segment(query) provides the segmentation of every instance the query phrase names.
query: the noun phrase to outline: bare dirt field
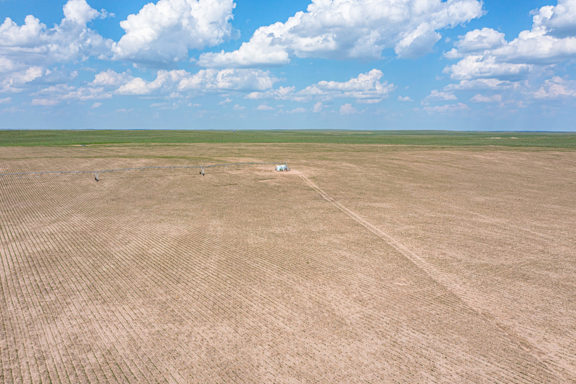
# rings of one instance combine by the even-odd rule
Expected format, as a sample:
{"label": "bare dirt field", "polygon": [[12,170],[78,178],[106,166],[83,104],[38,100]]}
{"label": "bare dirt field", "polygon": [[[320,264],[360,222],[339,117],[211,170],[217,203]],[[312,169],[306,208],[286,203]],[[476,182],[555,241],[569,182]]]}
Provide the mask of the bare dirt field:
{"label": "bare dirt field", "polygon": [[49,176],[0,177],[0,383],[568,383],[576,381],[576,151],[478,148],[423,148],[368,145],[276,144],[196,144],[190,145],[0,148],[0,171],[70,170],[204,164],[221,162],[286,160],[293,171],[279,174],[267,165],[209,169],[204,178],[195,170],[122,172],[102,174],[99,183],[90,174]]}

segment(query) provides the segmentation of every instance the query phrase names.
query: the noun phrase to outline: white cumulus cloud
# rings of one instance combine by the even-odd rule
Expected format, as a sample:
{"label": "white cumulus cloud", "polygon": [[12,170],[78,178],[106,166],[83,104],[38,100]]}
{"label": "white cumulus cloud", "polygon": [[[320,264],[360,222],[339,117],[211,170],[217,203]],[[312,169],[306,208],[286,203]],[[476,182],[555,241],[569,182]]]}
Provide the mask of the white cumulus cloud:
{"label": "white cumulus cloud", "polygon": [[103,57],[109,53],[112,42],[103,38],[99,34],[88,27],[88,23],[98,17],[103,17],[104,13],[97,11],[89,6],[85,0],[70,0],[63,6],[64,17],[59,24],[49,28],[33,15],[26,16],[24,24],[19,25],[7,17],[0,25],[0,91],[20,91],[22,86],[51,73],[50,66],[57,64],[84,60],[92,56]]}
{"label": "white cumulus cloud", "polygon": [[458,83],[449,84],[445,88],[445,90],[449,91],[488,90],[516,88],[517,84],[514,82],[492,78],[478,78],[476,79],[466,80],[462,80]]}
{"label": "white cumulus cloud", "polygon": [[432,90],[430,94],[428,95],[426,99],[431,100],[435,100],[452,101],[457,100],[457,97],[451,92]]}
{"label": "white cumulus cloud", "polygon": [[572,97],[574,90],[573,83],[558,76],[549,79],[551,73],[557,73],[561,65],[576,59],[576,0],[559,0],[556,6],[545,6],[533,12],[532,25],[531,29],[521,31],[516,37],[508,42],[501,33],[489,28],[485,28],[468,32],[457,41],[454,48],[446,54],[446,57],[460,61],[445,68],[444,72],[459,83],[445,86],[445,91],[484,91],[472,97],[471,101],[484,103],[491,102],[501,102],[501,97],[490,94],[495,90],[506,93],[506,100],[517,101],[523,98],[532,99],[556,99],[564,97]]}
{"label": "white cumulus cloud", "polygon": [[189,50],[198,49],[219,44],[231,34],[231,22],[235,5],[233,0],[160,0],[156,3],[150,3],[146,5],[136,14],[129,15],[120,25],[126,31],[113,49],[116,58],[151,64],[167,64],[187,59]]}
{"label": "white cumulus cloud", "polygon": [[356,114],[358,111],[350,104],[345,104],[340,107],[339,111],[341,115],[347,115]]}
{"label": "white cumulus cloud", "polygon": [[17,71],[8,73],[3,76],[0,76],[0,92],[8,92],[15,93],[23,91],[22,87],[37,80],[50,73],[50,71],[42,67],[38,66],[30,66],[22,70]]}
{"label": "white cumulus cloud", "polygon": [[576,81],[569,81],[557,76],[545,81],[543,85],[537,90],[532,95],[537,99],[553,99],[569,97],[576,97]]}
{"label": "white cumulus cloud", "polygon": [[111,87],[119,86],[126,83],[132,78],[129,74],[125,73],[118,73],[110,69],[96,74],[94,79],[90,85],[98,86]]}
{"label": "white cumulus cloud", "polygon": [[343,82],[333,81],[321,81],[298,91],[293,87],[281,87],[263,92],[253,92],[246,96],[250,99],[271,99],[301,101],[305,101],[313,99],[329,100],[337,98],[352,98],[361,103],[377,103],[388,97],[395,89],[395,85],[382,80],[383,74],[380,70],[374,69],[366,73],[361,73],[356,77]]}
{"label": "white cumulus cloud", "polygon": [[475,55],[471,55],[465,57],[457,63],[447,68],[446,72],[450,73],[451,77],[458,80],[465,80],[479,78],[514,79],[520,79],[531,70],[532,66],[524,63],[512,63],[499,61],[496,57],[492,56]]}
{"label": "white cumulus cloud", "polygon": [[90,21],[94,19],[100,15],[100,13],[88,5],[85,0],[69,0],[64,6],[63,10],[65,16],[65,20],[80,25],[86,25]]}
{"label": "white cumulus cloud", "polygon": [[277,80],[267,71],[252,69],[227,69],[223,70],[205,69],[193,74],[183,70],[159,70],[155,79],[151,81],[147,81],[139,77],[131,78],[116,90],[116,94],[127,95],[146,95],[156,93],[184,93],[192,91],[199,92],[213,92],[236,91],[248,92],[253,91],[263,91],[272,87]]}
{"label": "white cumulus cloud", "polygon": [[31,104],[34,106],[43,106],[47,107],[54,106],[60,103],[60,100],[49,98],[37,98],[33,99]]}
{"label": "white cumulus cloud", "polygon": [[[69,100],[86,101],[112,98],[116,95],[131,96],[141,96],[148,95],[172,98],[177,98],[207,93],[224,93],[232,91],[243,92],[249,92],[257,90],[262,91],[272,87],[277,80],[267,71],[247,69],[238,69],[220,70],[208,69],[192,73],[182,70],[158,70],[153,80],[146,80],[140,77],[135,77],[128,72],[120,73],[110,70],[104,71],[95,75],[94,80],[83,86],[78,87],[62,84],[51,86],[41,90],[36,94],[51,97],[55,104]],[[30,78],[34,78],[35,74],[30,74]]]}
{"label": "white cumulus cloud", "polygon": [[267,71],[255,69],[226,69],[220,70],[210,69],[206,69],[185,78],[179,84],[179,90],[187,90],[191,89],[204,90],[225,90],[248,91],[260,91],[272,88],[277,79]]}
{"label": "white cumulus cloud", "polygon": [[65,16],[61,23],[52,28],[48,28],[35,17],[31,15],[27,16],[23,25],[17,25],[11,18],[6,18],[0,26],[0,56],[11,60],[22,65],[59,62],[64,62],[76,59],[81,59],[93,55],[105,54],[112,43],[104,39],[94,31],[87,27],[87,24],[102,14],[89,6],[85,0],[69,0],[64,6],[64,12]]}
{"label": "white cumulus cloud", "polygon": [[284,23],[280,22],[258,28],[250,39],[236,51],[201,54],[199,61],[200,65],[219,67],[271,65],[287,64],[294,57],[349,58],[380,58],[384,49],[394,49],[399,57],[415,57],[429,52],[440,37],[439,30],[450,28],[482,16],[482,1],[473,0],[312,0],[305,11],[298,12]]}
{"label": "white cumulus cloud", "polygon": [[286,87],[279,87],[275,89],[271,89],[264,92],[253,92],[247,95],[246,98],[251,99],[266,99],[289,100],[293,100],[297,98],[296,88],[292,86]]}
{"label": "white cumulus cloud", "polygon": [[471,98],[471,101],[478,103],[498,103],[502,102],[502,96],[500,94],[488,96],[480,94],[477,94]]}
{"label": "white cumulus cloud", "polygon": [[576,35],[576,0],[559,0],[557,6],[546,6],[541,8],[534,18],[534,23],[536,27],[543,27],[550,31],[551,34],[560,37]]}
{"label": "white cumulus cloud", "polygon": [[541,29],[529,31],[522,31],[517,38],[505,45],[488,53],[500,61],[507,62],[533,64],[545,65],[558,63],[570,58],[576,57],[576,37],[573,36],[561,38],[556,37],[548,34],[546,30]]}
{"label": "white cumulus cloud", "polygon": [[508,78],[522,79],[537,66],[545,66],[557,64],[576,57],[576,0],[560,0],[557,6],[546,6],[541,8],[534,14],[533,19],[532,29],[521,31],[516,38],[510,41],[506,41],[503,34],[488,28],[470,31],[457,42],[455,48],[447,53],[447,57],[462,59],[456,64],[448,67],[445,72],[449,73],[454,79],[495,78],[499,79]]}
{"label": "white cumulus cloud", "polygon": [[149,82],[139,77],[130,79],[129,81],[118,88],[116,92],[117,94],[126,95],[147,95],[160,90],[168,91],[172,91],[178,88],[178,84],[190,74],[183,70],[174,70],[170,71],[162,70],[157,72],[156,79]]}
{"label": "white cumulus cloud", "polygon": [[480,52],[490,49],[500,47],[506,44],[505,35],[491,28],[482,28],[484,29],[474,30],[467,33],[455,44],[456,47],[445,55],[450,58],[458,58],[467,53]]}
{"label": "white cumulus cloud", "polygon": [[466,111],[470,109],[467,104],[461,103],[457,103],[453,104],[449,104],[437,106],[428,106],[424,107],[424,110],[429,113],[452,113]]}
{"label": "white cumulus cloud", "polygon": [[360,74],[356,77],[344,82],[328,81],[321,81],[304,89],[300,93],[301,96],[307,96],[331,98],[354,98],[361,102],[371,103],[375,102],[379,102],[388,96],[395,88],[395,86],[385,81],[381,81],[383,74],[380,70],[374,69],[365,74]]}
{"label": "white cumulus cloud", "polygon": [[323,109],[324,106],[322,102],[318,102],[314,104],[313,108],[313,112],[316,113],[320,113]]}

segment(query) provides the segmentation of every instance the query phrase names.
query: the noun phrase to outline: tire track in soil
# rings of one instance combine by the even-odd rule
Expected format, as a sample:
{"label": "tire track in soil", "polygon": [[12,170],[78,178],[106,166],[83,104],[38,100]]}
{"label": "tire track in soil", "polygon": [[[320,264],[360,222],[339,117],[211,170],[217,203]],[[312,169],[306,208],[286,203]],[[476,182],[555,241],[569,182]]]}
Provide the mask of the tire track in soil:
{"label": "tire track in soil", "polygon": [[467,307],[472,311],[478,314],[481,318],[494,325],[501,330],[526,351],[531,354],[534,358],[545,366],[563,382],[572,382],[572,378],[565,373],[561,367],[561,362],[555,361],[551,361],[544,356],[549,356],[537,346],[515,332],[506,325],[500,322],[491,314],[475,306],[471,303],[448,281],[433,267],[417,254],[405,246],[395,238],[369,222],[355,212],[346,207],[337,201],[300,171],[291,171],[300,177],[307,185],[321,196],[325,200],[372,233],[377,236],[401,254],[422,271],[434,281],[456,297]]}

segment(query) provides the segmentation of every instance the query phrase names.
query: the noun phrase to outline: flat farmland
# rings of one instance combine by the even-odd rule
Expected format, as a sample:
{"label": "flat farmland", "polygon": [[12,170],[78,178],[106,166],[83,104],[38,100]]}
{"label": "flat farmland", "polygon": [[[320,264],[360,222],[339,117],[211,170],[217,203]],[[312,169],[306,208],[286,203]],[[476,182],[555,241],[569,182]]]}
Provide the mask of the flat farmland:
{"label": "flat farmland", "polygon": [[292,172],[275,173],[271,164],[209,168],[203,178],[196,169],[131,171],[100,174],[98,183],[91,174],[0,177],[0,383],[567,383],[576,382],[576,154],[569,149],[321,144],[195,143],[189,144],[34,147],[0,147],[0,173],[49,170],[91,170],[117,168],[250,162],[287,161]]}

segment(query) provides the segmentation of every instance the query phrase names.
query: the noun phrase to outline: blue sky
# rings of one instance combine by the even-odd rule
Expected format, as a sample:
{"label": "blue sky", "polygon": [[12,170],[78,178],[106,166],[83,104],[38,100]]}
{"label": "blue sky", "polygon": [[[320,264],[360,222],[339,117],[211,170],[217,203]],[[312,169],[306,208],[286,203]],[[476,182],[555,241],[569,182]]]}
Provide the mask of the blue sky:
{"label": "blue sky", "polygon": [[315,0],[311,1],[199,0],[120,1],[101,0],[0,0],[0,129],[165,129],[443,129],[466,130],[576,130],[576,0],[444,0]]}

